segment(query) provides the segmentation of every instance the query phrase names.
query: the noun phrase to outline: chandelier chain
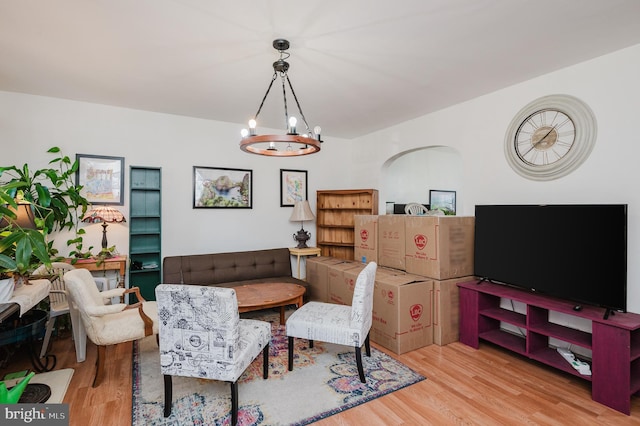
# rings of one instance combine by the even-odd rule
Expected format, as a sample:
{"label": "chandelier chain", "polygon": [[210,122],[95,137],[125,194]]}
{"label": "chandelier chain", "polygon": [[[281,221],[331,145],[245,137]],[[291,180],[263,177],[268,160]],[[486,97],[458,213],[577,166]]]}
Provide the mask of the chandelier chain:
{"label": "chandelier chain", "polygon": [[[303,122],[304,122],[306,130],[310,134],[312,133],[305,117],[299,102],[292,85],[289,79],[288,75],[286,75],[286,78],[295,101],[301,116]],[[285,98],[285,104],[286,102],[286,96]],[[286,106],[285,108],[285,114],[286,112]]]}
{"label": "chandelier chain", "polygon": [[283,91],[284,105],[285,124],[285,128],[287,128],[289,119],[288,112],[287,103],[287,99],[285,87],[285,76],[288,81],[288,77],[286,73],[285,71],[285,73],[281,73],[282,91]]}
{"label": "chandelier chain", "polygon": [[268,95],[277,76],[277,72],[274,72],[270,83],[266,92],[254,117],[254,120],[257,120],[258,116],[260,113],[266,99]]}

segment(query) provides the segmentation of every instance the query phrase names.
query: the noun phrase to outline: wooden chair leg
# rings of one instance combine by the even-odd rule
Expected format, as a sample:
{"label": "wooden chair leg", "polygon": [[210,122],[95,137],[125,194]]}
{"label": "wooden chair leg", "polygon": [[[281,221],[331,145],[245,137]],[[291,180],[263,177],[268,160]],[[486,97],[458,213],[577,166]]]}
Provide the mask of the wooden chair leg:
{"label": "wooden chair leg", "polygon": [[291,371],[293,370],[293,358],[294,342],[294,338],[290,336],[288,338],[288,370]]}
{"label": "wooden chair leg", "polygon": [[96,372],[96,373],[92,387],[96,387],[102,382],[104,374],[104,368],[106,353],[106,346],[100,344],[97,348]]}
{"label": "wooden chair leg", "polygon": [[164,401],[164,417],[170,416],[172,408],[172,377],[169,375],[164,375],[164,392],[165,396]]}
{"label": "wooden chair leg", "polygon": [[232,420],[231,424],[234,426],[237,424],[238,414],[238,386],[237,381],[231,383],[231,393],[232,407],[231,412]]}
{"label": "wooden chair leg", "polygon": [[368,333],[365,340],[365,346],[366,354],[369,358],[371,356],[370,339],[370,334]]}
{"label": "wooden chair leg", "polygon": [[263,350],[263,379],[267,379],[268,378],[269,368],[269,344],[267,344]]}
{"label": "wooden chair leg", "polygon": [[314,348],[314,342],[313,340],[309,340],[309,348]]}
{"label": "wooden chair leg", "polygon": [[355,349],[356,361],[360,380],[362,383],[366,383],[366,379],[364,373],[362,362],[361,348],[360,347],[356,347]]}

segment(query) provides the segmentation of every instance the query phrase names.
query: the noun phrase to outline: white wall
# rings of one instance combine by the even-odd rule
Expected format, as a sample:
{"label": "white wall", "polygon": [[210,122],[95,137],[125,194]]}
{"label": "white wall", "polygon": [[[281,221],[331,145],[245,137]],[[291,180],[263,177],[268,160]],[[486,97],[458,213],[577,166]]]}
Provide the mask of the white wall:
{"label": "white wall", "polygon": [[[380,188],[381,210],[387,197],[380,174],[372,171],[384,170],[389,159],[401,153],[425,146],[446,145],[460,153],[463,166],[457,202],[459,214],[473,215],[475,204],[512,203],[627,203],[629,207],[628,250],[628,310],[640,313],[640,264],[634,261],[640,257],[640,168],[638,162],[640,151],[638,125],[640,110],[640,44],[636,46],[555,72],[381,131],[361,137],[354,141],[354,152],[367,149],[367,156],[353,156],[354,186]],[[503,151],[505,133],[510,121],[524,105],[541,96],[561,93],[573,95],[585,101],[594,111],[598,124],[598,132],[596,146],[587,161],[577,170],[565,177],[547,182],[539,182],[528,180],[515,173],[506,162]],[[592,259],[585,262],[597,260],[597,252]]]}
{"label": "white wall", "polygon": [[[34,169],[43,167],[54,157],[45,152],[52,146],[58,146],[74,160],[76,153],[125,157],[125,205],[120,207],[125,216],[129,217],[129,165],[162,167],[163,256],[294,246],[293,235],[300,227],[300,223],[289,222],[292,207],[280,207],[280,169],[308,170],[308,199],[315,212],[316,189],[348,188],[350,179],[348,156],[343,156],[346,141],[326,136],[320,153],[309,156],[290,158],[267,158],[242,152],[239,148],[241,124],[227,123],[28,95],[0,92],[0,140],[2,144],[1,166],[28,163]],[[253,209],[192,209],[192,169],[193,165],[202,166],[253,169]],[[128,253],[128,227],[113,224],[108,227],[109,246],[115,244],[120,253]],[[102,227],[98,225],[87,225],[85,244],[100,248]],[[68,234],[55,238],[56,247],[64,254],[68,253],[66,242]],[[315,223],[304,223],[312,234],[311,244],[315,244]]]}
{"label": "white wall", "polygon": [[[286,159],[265,158],[241,152],[237,145],[240,125],[12,93],[0,92],[0,139],[2,146],[0,165],[22,164],[26,161],[39,169],[50,159],[45,150],[52,146],[60,146],[67,155],[84,154],[124,156],[127,170],[130,165],[163,167],[163,255],[171,255],[253,249],[292,245],[292,235],[300,226],[287,220],[292,209],[279,207],[279,168],[300,169],[309,171],[309,199],[315,212],[315,191],[319,189],[376,188],[380,190],[380,212],[384,212],[384,202],[388,200],[384,183],[390,159],[404,152],[434,146],[448,146],[460,156],[462,174],[456,182],[459,214],[472,215],[476,204],[509,203],[629,203],[628,282],[628,310],[640,313],[640,266],[635,260],[640,256],[640,168],[637,160],[640,156],[637,117],[640,112],[640,44],[633,47],[555,72],[351,141],[327,137],[321,152],[312,156]],[[534,182],[521,177],[511,170],[503,155],[504,135],[512,117],[531,100],[553,93],[566,93],[582,99],[592,108],[598,121],[598,139],[591,156],[580,168],[568,176],[549,182]],[[253,169],[254,208],[250,210],[192,209],[192,169],[194,165]],[[128,252],[127,228],[116,230],[117,225],[109,227],[110,244],[116,244],[122,253]],[[94,225],[92,245],[99,246],[101,228]],[[127,172],[123,212],[128,216],[128,176]],[[316,225],[306,224],[313,234]]]}

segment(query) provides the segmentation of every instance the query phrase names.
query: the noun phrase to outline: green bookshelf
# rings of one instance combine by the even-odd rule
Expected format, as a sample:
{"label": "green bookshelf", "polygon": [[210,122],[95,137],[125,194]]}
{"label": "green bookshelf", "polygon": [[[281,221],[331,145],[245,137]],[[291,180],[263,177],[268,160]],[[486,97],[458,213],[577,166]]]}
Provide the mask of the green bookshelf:
{"label": "green bookshelf", "polygon": [[130,166],[130,231],[129,236],[130,244],[129,287],[139,287],[143,298],[147,300],[155,300],[155,288],[161,281],[161,268],[162,264],[161,253],[161,168]]}

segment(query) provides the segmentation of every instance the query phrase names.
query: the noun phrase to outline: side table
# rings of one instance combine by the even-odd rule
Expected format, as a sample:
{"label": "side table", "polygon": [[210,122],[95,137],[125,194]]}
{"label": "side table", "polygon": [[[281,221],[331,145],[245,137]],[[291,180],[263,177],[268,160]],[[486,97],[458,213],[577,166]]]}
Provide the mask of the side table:
{"label": "side table", "polygon": [[314,247],[308,247],[306,248],[289,248],[290,254],[297,257],[297,277],[295,278],[301,279],[301,268],[300,264],[301,264],[300,260],[301,256],[321,256],[321,249]]}
{"label": "side table", "polygon": [[[109,271],[111,270],[119,272],[118,284],[117,287],[125,287],[125,282],[127,259],[127,255],[123,255],[119,256],[116,256],[106,259],[98,265],[98,261],[95,259],[80,259],[73,265],[78,268],[86,269],[90,271]],[[66,260],[70,262],[71,258]]]}

